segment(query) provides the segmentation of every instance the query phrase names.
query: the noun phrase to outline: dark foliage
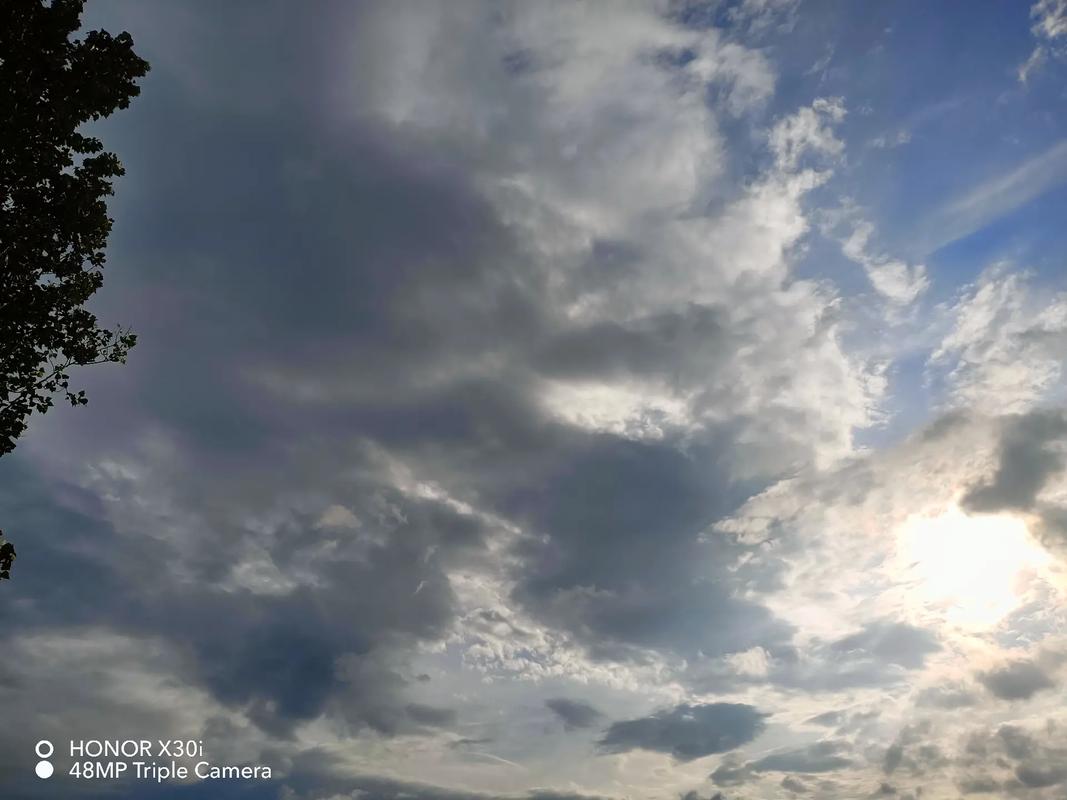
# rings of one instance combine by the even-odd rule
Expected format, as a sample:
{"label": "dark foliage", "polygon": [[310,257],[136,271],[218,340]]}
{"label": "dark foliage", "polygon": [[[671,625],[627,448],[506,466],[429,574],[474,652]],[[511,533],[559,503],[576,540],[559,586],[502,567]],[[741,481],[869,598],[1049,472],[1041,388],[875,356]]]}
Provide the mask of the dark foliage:
{"label": "dark foliage", "polygon": [[[81,39],[71,38],[79,27],[84,0],[5,0],[0,5],[0,456],[12,451],[32,412],[46,413],[58,394],[75,406],[88,402],[84,392],[70,389],[68,370],[75,366],[124,361],[136,337],[126,329],[102,330],[85,304],[103,283],[104,248],[113,222],[107,215],[106,197],[112,193],[112,180],[124,173],[119,161],[98,139],[79,132],[81,126],[126,107],[139,90],[135,81],[146,74],[149,65],[135,54],[129,33],[114,36],[104,31],[91,31]],[[5,577],[13,551],[0,551],[0,577]]]}
{"label": "dark foliage", "polygon": [[11,542],[3,542],[3,534],[0,530],[0,579],[8,579],[10,576],[10,571],[14,560],[16,556],[15,550]]}

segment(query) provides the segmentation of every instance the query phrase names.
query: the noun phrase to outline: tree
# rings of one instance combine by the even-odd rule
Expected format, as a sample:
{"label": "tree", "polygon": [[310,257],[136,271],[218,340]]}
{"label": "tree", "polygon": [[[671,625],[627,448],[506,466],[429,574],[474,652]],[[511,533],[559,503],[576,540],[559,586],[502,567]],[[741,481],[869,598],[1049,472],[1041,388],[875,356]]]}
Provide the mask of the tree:
{"label": "tree", "polygon": [[[127,107],[140,90],[135,82],[146,74],[149,65],[134,53],[131,35],[92,31],[79,40],[70,38],[80,26],[84,0],[1,0],[0,5],[0,456],[12,451],[32,412],[46,413],[58,394],[75,406],[88,402],[84,392],[71,390],[68,371],[75,366],[124,361],[137,339],[128,329],[103,330],[84,305],[103,283],[104,249],[113,222],[107,215],[106,197],[112,194],[112,180],[125,172],[114,153],[104,151],[101,140],[79,132],[79,127]],[[0,556],[0,578],[5,577],[15,552],[7,542]]]}
{"label": "tree", "polygon": [[3,534],[0,530],[0,579],[9,579],[11,567],[16,556],[13,545],[9,542],[2,542]]}

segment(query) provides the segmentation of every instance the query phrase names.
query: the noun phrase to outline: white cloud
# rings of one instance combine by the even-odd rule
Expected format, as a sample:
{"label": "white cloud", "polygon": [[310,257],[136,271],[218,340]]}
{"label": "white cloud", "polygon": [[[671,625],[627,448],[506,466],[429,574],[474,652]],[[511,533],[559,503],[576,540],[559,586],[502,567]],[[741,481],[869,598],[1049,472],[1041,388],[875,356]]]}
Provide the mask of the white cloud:
{"label": "white cloud", "polygon": [[1030,15],[1035,21],[1031,30],[1038,43],[1027,60],[1018,69],[1019,82],[1025,84],[1036,71],[1041,68],[1050,57],[1062,57],[1064,50],[1059,40],[1067,35],[1067,0],[1037,0],[1031,8]]}
{"label": "white cloud", "polygon": [[928,246],[931,251],[979,230],[990,222],[1015,210],[1067,180],[1067,139],[1063,139],[1044,151],[1002,174],[995,176],[972,188],[932,215]]}
{"label": "white cloud", "polygon": [[846,112],[842,98],[819,98],[808,108],[803,108],[779,121],[770,133],[770,145],[780,169],[789,171],[797,169],[801,157],[810,153],[832,156],[839,156],[844,151],[844,144],[834,133],[833,125],[843,120]]}
{"label": "white cloud", "polygon": [[[975,730],[994,729],[1007,719],[1043,721],[1050,716],[1063,720],[1063,709],[1046,694],[1014,700],[1012,708],[977,685],[980,676],[1009,664],[1034,662],[1048,674],[1042,686],[1057,684],[1062,661],[1044,667],[1061,649],[1067,581],[1063,563],[1035,540],[1037,519],[1024,511],[966,515],[957,505],[966,488],[979,485],[998,469],[1004,418],[958,415],[943,418],[904,442],[827,474],[806,476],[774,486],[717,528],[755,543],[753,560],[784,565],[780,586],[765,597],[777,613],[797,626],[796,651],[787,661],[769,660],[768,680],[790,687],[817,679],[824,681],[820,699],[810,696],[812,712],[847,707],[874,714],[855,734],[868,758],[840,777],[859,784],[879,781],[883,763],[891,763],[896,785],[918,779],[939,795],[952,792],[953,766],[966,762],[968,736]],[[712,664],[706,677],[711,686],[754,682],[751,654],[737,654],[728,672]],[[1062,474],[1051,474],[1041,497],[1062,497],[1066,482]],[[779,696],[791,716],[806,711],[785,689]],[[825,717],[826,725],[845,726],[848,715],[838,712]],[[878,651],[899,659],[896,665],[877,667]],[[927,650],[908,663],[901,656],[918,644]],[[895,735],[899,753],[888,762],[882,759]],[[757,695],[769,706],[775,694],[766,686]],[[914,627],[886,627],[884,619]],[[838,786],[844,797],[856,795]],[[911,723],[921,718],[921,731]],[[862,687],[869,679],[877,688]]]}
{"label": "white cloud", "polygon": [[910,142],[912,138],[912,132],[905,128],[892,133],[881,135],[871,140],[870,146],[877,149],[890,149],[904,145]]}
{"label": "white cloud", "polygon": [[[694,306],[715,309],[732,354],[724,353],[720,341],[693,341],[668,381],[635,374],[569,386],[554,377],[546,402],[563,417],[583,426],[641,436],[658,435],[665,425],[688,429],[710,424],[742,424],[748,474],[773,473],[814,456],[822,464],[849,452],[854,429],[871,423],[881,385],[870,366],[846,353],[835,322],[837,296],[831,287],[790,278],[790,254],[810,228],[803,205],[809,192],[829,179],[845,148],[834,129],[846,114],[841,98],[821,98],[777,119],[765,133],[773,164],[746,186],[731,185],[722,167],[729,155],[719,127],[722,117],[756,112],[773,90],[774,74],[760,52],[726,40],[716,29],[696,30],[676,25],[644,6],[624,5],[603,16],[589,6],[525,4],[485,19],[420,8],[415,21],[403,12],[364,33],[365,45],[380,63],[370,65],[365,49],[360,63],[385,85],[379,107],[394,124],[424,131],[453,144],[499,212],[535,256],[563,320],[578,328],[607,322],[644,330],[654,315],[692,315]],[[588,271],[598,246],[605,242],[631,251],[624,268]],[[877,271],[883,286],[899,295],[908,276],[887,264]],[[741,12],[769,12],[768,4],[749,4]],[[708,214],[706,197],[728,198]]]}
{"label": "white cloud", "polygon": [[909,264],[884,254],[871,252],[871,239],[875,231],[874,224],[862,219],[853,221],[851,233],[840,243],[845,256],[863,267],[873,287],[892,304],[904,306],[912,303],[929,288],[925,265],[920,264]]}
{"label": "white cloud", "polygon": [[956,303],[946,310],[954,326],[931,356],[930,366],[935,369],[947,367],[950,401],[958,406],[995,412],[1021,412],[1050,399],[1061,390],[1062,364],[1067,352],[1067,295],[1057,294],[1046,296],[1030,285],[1026,275],[999,266],[989,269],[974,285],[967,288]]}
{"label": "white cloud", "polygon": [[[496,14],[459,14],[444,7],[430,11],[420,5],[391,7],[360,41],[353,68],[375,73],[378,105],[393,122],[432,129],[435,137],[451,136],[456,146],[470,154],[491,185],[517,185],[538,200],[560,210],[598,235],[617,233],[637,214],[684,211],[702,183],[721,171],[721,141],[704,95],[711,86],[722,90],[732,114],[763,103],[773,89],[774,77],[760,53],[723,40],[715,30],[695,31],[672,24],[648,7],[628,4],[603,15],[594,4],[520,4]],[[686,51],[693,57],[672,67],[668,62]],[[477,47],[455,47],[458,41],[477,42]]]}
{"label": "white cloud", "polygon": [[686,400],[651,385],[627,387],[623,385],[573,382],[550,382],[546,387],[544,400],[550,412],[574,425],[596,431],[609,432],[622,437],[637,439],[662,439],[668,429],[684,431],[691,426]]}
{"label": "white cloud", "polygon": [[771,597],[774,610],[799,626],[805,637],[832,639],[875,618],[898,617],[915,624],[944,623],[943,609],[938,610],[936,600],[927,604],[922,589],[900,570],[906,559],[910,521],[921,515],[949,514],[965,488],[979,482],[995,466],[997,429],[989,417],[942,422],[945,433],[917,436],[879,454],[863,457],[829,474],[804,477],[781,483],[750,500],[739,514],[718,524],[717,529],[753,544],[762,543],[757,559],[783,559],[790,565],[781,592]]}

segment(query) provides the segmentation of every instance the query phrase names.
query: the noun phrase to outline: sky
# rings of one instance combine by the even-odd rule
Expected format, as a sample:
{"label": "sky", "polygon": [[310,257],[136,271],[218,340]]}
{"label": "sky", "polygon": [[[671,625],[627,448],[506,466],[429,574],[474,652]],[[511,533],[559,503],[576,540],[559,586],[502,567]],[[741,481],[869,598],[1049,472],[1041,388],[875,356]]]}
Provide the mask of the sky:
{"label": "sky", "polygon": [[[105,284],[92,303],[103,325],[131,325],[140,339],[128,362],[75,373],[91,403],[35,417],[15,452],[0,461],[0,521],[20,553],[0,606],[0,795],[6,797],[322,800],[825,800],[1067,797],[1067,261],[1067,2],[868,3],[822,0],[687,2],[89,2],[85,27],[129,32],[152,68],[132,106],[95,127],[128,169],[116,187]],[[197,739],[213,764],[269,765],[271,779],[150,782],[74,779],[67,739]],[[34,741],[60,742],[52,779],[34,777]]]}

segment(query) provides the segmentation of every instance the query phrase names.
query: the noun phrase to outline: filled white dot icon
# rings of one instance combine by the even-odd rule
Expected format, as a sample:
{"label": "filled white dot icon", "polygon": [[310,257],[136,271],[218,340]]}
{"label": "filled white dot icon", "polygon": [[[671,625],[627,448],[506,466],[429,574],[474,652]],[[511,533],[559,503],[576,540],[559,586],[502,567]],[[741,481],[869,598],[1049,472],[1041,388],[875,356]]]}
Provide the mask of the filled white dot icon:
{"label": "filled white dot icon", "polygon": [[54,769],[52,764],[46,760],[41,760],[36,766],[35,771],[38,777],[42,779],[48,779],[53,773]]}

